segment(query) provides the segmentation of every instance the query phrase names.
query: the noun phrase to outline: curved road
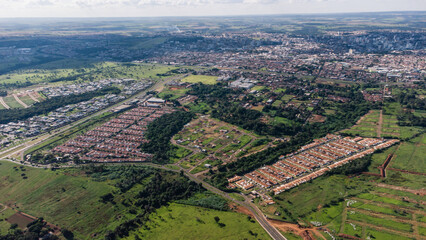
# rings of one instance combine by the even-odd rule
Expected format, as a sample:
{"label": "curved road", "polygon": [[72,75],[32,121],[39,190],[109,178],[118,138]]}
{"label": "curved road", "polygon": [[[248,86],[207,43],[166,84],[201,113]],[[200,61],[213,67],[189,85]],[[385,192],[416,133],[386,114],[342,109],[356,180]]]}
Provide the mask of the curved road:
{"label": "curved road", "polygon": [[[230,196],[226,193],[204,181],[198,178],[194,175],[183,169],[179,166],[180,170],[171,169],[161,165],[150,163],[142,163],[142,164],[157,168],[177,172],[183,171],[186,176],[193,181],[197,183],[201,183],[204,188],[238,204],[248,209],[253,215],[265,231],[275,240],[287,240],[279,231],[268,222],[264,214],[253,204],[247,201],[243,202],[235,199]],[[30,163],[14,161],[9,159],[13,155],[30,148],[43,142],[47,140],[54,135],[58,134],[68,129],[72,126],[76,125],[80,122],[102,113],[109,110],[118,105],[140,96],[148,91],[152,90],[157,89],[165,83],[180,77],[182,76],[176,76],[169,78],[164,81],[160,81],[155,84],[141,93],[137,94],[134,96],[121,102],[82,119],[69,125],[63,126],[60,131],[56,130],[53,134],[46,134],[39,136],[39,138],[33,141],[23,143],[16,146],[12,148],[4,150],[3,152],[0,152],[0,156],[3,155],[0,159],[13,162],[19,164],[34,167],[42,168],[47,167],[52,167],[48,165],[46,166],[39,165],[35,166]],[[67,167],[73,167],[71,166],[64,166]]]}

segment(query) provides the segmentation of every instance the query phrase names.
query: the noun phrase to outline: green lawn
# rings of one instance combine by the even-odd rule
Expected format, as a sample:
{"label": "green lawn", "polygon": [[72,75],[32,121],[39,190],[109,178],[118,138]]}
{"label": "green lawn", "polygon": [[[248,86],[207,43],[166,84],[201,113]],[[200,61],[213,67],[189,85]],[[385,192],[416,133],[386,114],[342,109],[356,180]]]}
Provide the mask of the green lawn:
{"label": "green lawn", "polygon": [[200,82],[204,84],[208,84],[211,85],[216,84],[217,80],[217,78],[216,76],[198,75],[191,75],[181,80],[184,82],[192,83],[196,83]]}
{"label": "green lawn", "polygon": [[[142,239],[160,240],[167,239],[219,239],[227,239],[231,240],[238,239],[270,239],[269,235],[264,231],[258,223],[254,222],[250,222],[246,215],[238,213],[226,211],[220,211],[198,207],[173,203],[168,206],[160,208],[156,213],[151,215],[150,220],[146,227],[140,229],[134,232],[128,237],[123,239],[132,240],[137,235]],[[221,228],[214,218],[219,217],[219,223],[225,224]]]}

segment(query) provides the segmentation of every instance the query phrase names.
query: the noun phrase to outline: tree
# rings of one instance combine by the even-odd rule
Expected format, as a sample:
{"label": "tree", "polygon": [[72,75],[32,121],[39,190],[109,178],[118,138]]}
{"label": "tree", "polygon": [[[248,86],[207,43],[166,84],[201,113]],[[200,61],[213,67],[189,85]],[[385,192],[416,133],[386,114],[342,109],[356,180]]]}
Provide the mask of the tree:
{"label": "tree", "polygon": [[62,229],[61,231],[64,237],[68,240],[73,240],[74,238],[74,234],[70,231],[67,229]]}

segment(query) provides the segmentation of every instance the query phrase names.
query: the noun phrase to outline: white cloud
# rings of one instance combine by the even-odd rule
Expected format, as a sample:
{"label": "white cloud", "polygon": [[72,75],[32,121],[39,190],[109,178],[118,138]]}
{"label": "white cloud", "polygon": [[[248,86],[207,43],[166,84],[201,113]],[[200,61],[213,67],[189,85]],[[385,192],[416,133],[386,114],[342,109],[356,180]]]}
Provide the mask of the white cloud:
{"label": "white cloud", "polygon": [[284,0],[26,0],[20,1],[4,0],[0,0],[0,3],[4,6],[2,2],[8,3],[13,6],[23,5],[30,8],[51,6],[66,7],[77,7],[81,8],[106,7],[133,6],[134,7],[151,5],[154,6],[159,6],[163,5],[172,6],[200,6],[205,5],[228,4],[239,4],[243,3],[248,4],[269,4]]}

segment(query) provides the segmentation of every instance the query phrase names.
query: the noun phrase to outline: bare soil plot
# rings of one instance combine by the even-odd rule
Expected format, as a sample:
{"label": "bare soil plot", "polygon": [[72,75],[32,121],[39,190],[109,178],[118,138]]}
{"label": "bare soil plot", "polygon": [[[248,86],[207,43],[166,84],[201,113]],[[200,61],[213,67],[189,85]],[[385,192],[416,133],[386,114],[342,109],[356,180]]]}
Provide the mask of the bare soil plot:
{"label": "bare soil plot", "polygon": [[19,228],[24,229],[28,226],[27,225],[37,219],[33,218],[32,218],[19,212],[18,212],[16,213],[7,219],[7,221],[11,224],[17,224]]}

